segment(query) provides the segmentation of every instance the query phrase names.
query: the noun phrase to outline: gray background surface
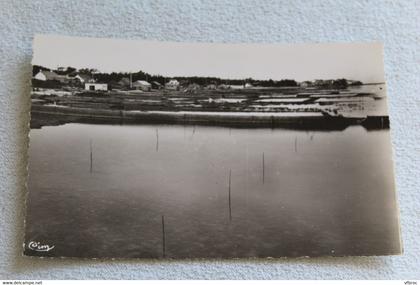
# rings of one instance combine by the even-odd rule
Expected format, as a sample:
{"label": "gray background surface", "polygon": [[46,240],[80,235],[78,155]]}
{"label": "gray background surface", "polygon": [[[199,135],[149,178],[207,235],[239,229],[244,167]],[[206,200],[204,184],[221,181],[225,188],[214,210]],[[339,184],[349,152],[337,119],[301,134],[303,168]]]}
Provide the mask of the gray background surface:
{"label": "gray background surface", "polygon": [[[420,279],[420,197],[419,193],[420,127],[419,111],[420,99],[418,92],[420,85],[420,1],[314,1],[134,1],[86,1],[78,0],[66,1],[38,0],[10,1],[0,0],[0,243],[0,279],[9,278],[63,279],[70,278],[86,279],[93,278],[155,279],[160,278],[220,278],[321,279],[343,278],[352,279]],[[31,49],[32,38],[35,33],[61,34],[66,35],[200,42],[263,42],[270,43],[380,41],[385,44],[385,60],[397,184],[401,215],[402,235],[405,251],[404,256],[300,259],[254,260],[194,260],[172,261],[138,260],[107,260],[35,259],[21,256],[23,235],[23,229],[28,126],[30,105]]]}

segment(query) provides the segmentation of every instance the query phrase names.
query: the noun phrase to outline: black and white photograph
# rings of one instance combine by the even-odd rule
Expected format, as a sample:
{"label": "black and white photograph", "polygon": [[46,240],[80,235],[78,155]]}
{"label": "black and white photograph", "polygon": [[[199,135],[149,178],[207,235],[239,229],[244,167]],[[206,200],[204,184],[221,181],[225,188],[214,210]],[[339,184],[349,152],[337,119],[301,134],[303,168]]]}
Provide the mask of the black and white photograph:
{"label": "black and white photograph", "polygon": [[197,43],[146,41],[43,35],[36,35],[33,44],[31,104],[24,255],[44,257],[119,258],[242,258],[399,255],[402,251],[393,167],[382,44],[374,42],[358,43],[291,44]]}

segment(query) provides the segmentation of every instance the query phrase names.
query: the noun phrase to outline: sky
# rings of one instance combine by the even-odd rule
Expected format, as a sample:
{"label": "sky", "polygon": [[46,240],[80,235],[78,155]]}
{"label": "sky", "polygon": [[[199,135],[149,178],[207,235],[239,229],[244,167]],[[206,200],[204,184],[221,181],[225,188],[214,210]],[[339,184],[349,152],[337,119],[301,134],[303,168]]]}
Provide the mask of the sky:
{"label": "sky", "polygon": [[383,47],[381,43],[339,43],[317,44],[242,44],[165,42],[88,38],[50,35],[36,35],[34,39],[32,64],[45,66],[52,69],[70,66],[77,68],[94,68],[102,72],[136,72],[141,70],[150,74],[158,74],[169,77],[176,76],[212,76],[230,79],[240,79],[251,78],[261,80],[274,79],[272,80],[291,79],[301,81],[319,79],[329,79],[344,78],[361,81],[365,83],[376,82],[384,82]]}

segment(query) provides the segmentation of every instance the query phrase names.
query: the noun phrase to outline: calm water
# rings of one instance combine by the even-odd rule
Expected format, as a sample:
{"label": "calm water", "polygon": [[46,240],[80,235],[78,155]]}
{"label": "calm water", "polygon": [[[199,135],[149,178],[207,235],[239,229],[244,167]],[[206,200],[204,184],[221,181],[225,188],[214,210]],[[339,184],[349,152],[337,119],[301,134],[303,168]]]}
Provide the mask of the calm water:
{"label": "calm water", "polygon": [[[30,130],[30,165],[27,240],[56,246],[45,255],[59,256],[163,257],[161,216],[165,217],[165,249],[167,257],[215,257],[282,256],[382,254],[399,252],[398,225],[394,195],[389,130],[369,131],[356,125],[340,132],[310,131],[298,131],[279,129],[232,129],[220,127],[147,125],[139,126],[69,124]],[[229,217],[229,171],[231,171],[231,221]],[[90,170],[90,140],[93,148],[92,174]],[[264,152],[264,175],[262,158]]]}

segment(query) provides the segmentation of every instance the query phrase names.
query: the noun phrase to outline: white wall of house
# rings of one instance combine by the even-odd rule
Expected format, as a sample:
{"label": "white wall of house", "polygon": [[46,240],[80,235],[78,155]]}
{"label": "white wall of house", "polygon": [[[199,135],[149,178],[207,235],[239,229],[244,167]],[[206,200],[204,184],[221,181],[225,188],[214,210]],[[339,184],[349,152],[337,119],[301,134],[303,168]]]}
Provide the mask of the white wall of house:
{"label": "white wall of house", "polygon": [[34,76],[34,80],[35,79],[43,81],[46,81],[47,79],[45,75],[42,71],[40,71]]}
{"label": "white wall of house", "polygon": [[85,90],[94,91],[107,91],[108,89],[108,85],[104,83],[85,83]]}
{"label": "white wall of house", "polygon": [[244,85],[230,85],[228,86],[232,89],[243,89],[244,87]]}
{"label": "white wall of house", "polygon": [[133,87],[138,90],[149,91],[151,90],[152,85],[146,81],[140,80],[137,81],[133,83],[132,84]]}

